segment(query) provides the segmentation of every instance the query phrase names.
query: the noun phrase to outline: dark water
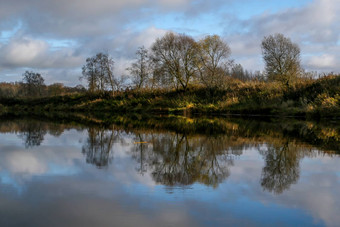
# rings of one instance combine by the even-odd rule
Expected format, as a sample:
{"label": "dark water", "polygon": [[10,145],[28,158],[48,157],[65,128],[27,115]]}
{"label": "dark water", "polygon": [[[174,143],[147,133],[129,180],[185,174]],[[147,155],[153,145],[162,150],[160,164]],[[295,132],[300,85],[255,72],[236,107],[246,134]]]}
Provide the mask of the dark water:
{"label": "dark water", "polygon": [[227,226],[340,226],[340,186],[339,129],[336,122],[321,125],[311,122],[272,122],[257,120],[167,118],[151,120],[136,119],[132,120],[120,119],[114,124],[93,124],[89,126],[76,123],[61,123],[23,119],[1,120],[0,127],[0,226]]}

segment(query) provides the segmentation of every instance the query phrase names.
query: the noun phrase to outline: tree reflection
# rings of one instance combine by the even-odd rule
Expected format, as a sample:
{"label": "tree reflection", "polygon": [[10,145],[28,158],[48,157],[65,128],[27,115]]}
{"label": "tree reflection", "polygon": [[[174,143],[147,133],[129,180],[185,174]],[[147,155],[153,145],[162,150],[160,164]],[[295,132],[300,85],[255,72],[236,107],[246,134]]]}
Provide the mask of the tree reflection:
{"label": "tree reflection", "polygon": [[147,172],[148,165],[148,161],[153,159],[152,156],[152,150],[150,150],[148,141],[151,139],[149,135],[143,135],[139,133],[137,133],[134,140],[134,145],[132,149],[132,157],[136,160],[138,164],[136,168],[136,172],[137,171],[142,175]]}
{"label": "tree reflection", "polygon": [[[82,153],[86,156],[86,161],[100,168],[109,165],[113,158],[113,144],[117,142],[130,147],[131,157],[137,162],[135,168],[141,175],[150,174],[155,182],[161,184],[169,186],[182,185],[190,185],[197,182],[211,186],[216,187],[230,175],[230,168],[235,157],[241,155],[245,149],[257,147],[264,159],[266,165],[262,168],[261,185],[264,190],[278,194],[289,189],[291,185],[297,182],[299,178],[299,162],[303,157],[313,155],[313,146],[319,146],[324,143],[330,148],[339,149],[339,128],[323,127],[310,123],[293,122],[280,125],[268,122],[246,121],[238,119],[231,121],[223,119],[202,120],[182,118],[170,118],[166,120],[152,118],[145,122],[140,119],[133,121],[123,118],[119,120],[125,123],[121,126],[116,124],[108,129],[108,125],[100,123],[93,127],[88,128],[88,137],[82,147]],[[69,126],[65,124],[45,122],[34,120],[21,119],[14,121],[0,120],[0,132],[17,132],[27,148],[38,146],[42,143],[47,133],[54,136],[60,136],[67,127],[74,129],[74,125]],[[322,153],[334,154],[332,150],[326,151],[322,149]],[[126,143],[125,138],[133,139],[133,143]],[[302,138],[307,137],[312,145],[305,142]]]}
{"label": "tree reflection", "polygon": [[44,139],[44,137],[47,133],[47,128],[48,128],[45,123],[41,122],[31,121],[33,122],[22,122],[20,129],[19,137],[23,139],[26,148],[30,148],[36,146],[40,146],[40,145]]}
{"label": "tree reflection", "polygon": [[[140,134],[136,135],[136,142],[132,150],[134,159],[138,161],[138,171],[143,174],[149,170],[154,180],[158,183],[169,186],[182,185],[189,185],[198,182],[215,187],[229,176],[229,166],[233,164],[233,154],[228,151],[228,141],[221,137],[189,136],[185,134],[173,133],[165,134]],[[149,140],[151,143],[144,143]]]}
{"label": "tree reflection", "polygon": [[113,130],[106,130],[102,128],[89,128],[88,131],[88,137],[85,144],[83,145],[82,149],[82,153],[86,155],[86,162],[92,164],[93,164],[100,168],[103,167],[107,166],[111,161],[112,160],[112,156],[111,152],[114,141],[118,134],[118,132],[112,129]]}
{"label": "tree reflection", "polygon": [[261,181],[261,185],[264,189],[274,193],[279,194],[286,190],[290,188],[291,184],[297,183],[299,176],[300,169],[299,168],[299,162],[301,157],[301,153],[293,143],[286,142],[280,146],[276,145],[268,146],[267,150],[261,152],[265,157],[265,165],[262,171]]}

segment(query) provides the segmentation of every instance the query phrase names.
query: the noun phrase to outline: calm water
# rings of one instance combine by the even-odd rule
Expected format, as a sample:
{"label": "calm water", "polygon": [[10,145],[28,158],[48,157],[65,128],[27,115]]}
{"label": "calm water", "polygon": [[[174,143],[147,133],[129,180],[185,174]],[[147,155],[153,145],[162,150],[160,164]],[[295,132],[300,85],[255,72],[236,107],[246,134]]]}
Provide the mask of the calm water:
{"label": "calm water", "polygon": [[114,125],[92,126],[43,122],[31,119],[5,120],[0,121],[0,226],[227,226],[340,226],[340,186],[339,129],[331,123],[324,127],[310,122],[277,123],[237,120],[207,120],[183,119],[175,120],[151,121],[136,120]]}

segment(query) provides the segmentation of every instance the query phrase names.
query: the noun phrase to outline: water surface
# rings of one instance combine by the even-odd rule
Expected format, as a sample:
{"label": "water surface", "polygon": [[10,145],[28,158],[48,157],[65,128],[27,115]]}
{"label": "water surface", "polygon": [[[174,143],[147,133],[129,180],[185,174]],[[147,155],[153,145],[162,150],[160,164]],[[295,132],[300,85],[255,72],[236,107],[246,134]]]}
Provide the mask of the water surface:
{"label": "water surface", "polygon": [[227,226],[337,226],[340,222],[340,159],[338,153],[339,130],[333,122],[325,126],[310,122],[271,122],[258,120],[168,118],[161,120],[121,119],[113,124],[94,124],[60,123],[27,119],[1,120],[0,128],[0,226]]}

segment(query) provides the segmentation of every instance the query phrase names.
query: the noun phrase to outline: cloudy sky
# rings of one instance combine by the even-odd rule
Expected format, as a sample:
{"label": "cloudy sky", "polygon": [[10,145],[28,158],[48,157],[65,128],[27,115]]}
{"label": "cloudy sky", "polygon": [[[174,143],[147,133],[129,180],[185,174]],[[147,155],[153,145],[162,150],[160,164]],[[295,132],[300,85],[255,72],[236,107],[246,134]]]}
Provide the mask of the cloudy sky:
{"label": "cloudy sky", "polygon": [[86,58],[100,51],[107,51],[114,57],[116,64],[116,74],[125,74],[124,70],[132,60],[137,47],[142,46],[149,47],[157,37],[163,36],[166,31],[171,31],[188,34],[197,39],[209,34],[218,34],[230,45],[232,52],[232,58],[246,69],[254,71],[263,69],[263,62],[261,56],[260,42],[264,36],[275,33],[282,33],[300,45],[302,53],[302,62],[305,69],[309,71],[330,72],[340,72],[340,0],[256,0],[123,0],[71,0],[0,0],[0,81],[14,81],[21,80],[24,70],[32,70],[42,73],[47,84],[61,82],[67,85],[75,85],[80,83],[78,79],[81,74],[81,67],[84,63]]}

